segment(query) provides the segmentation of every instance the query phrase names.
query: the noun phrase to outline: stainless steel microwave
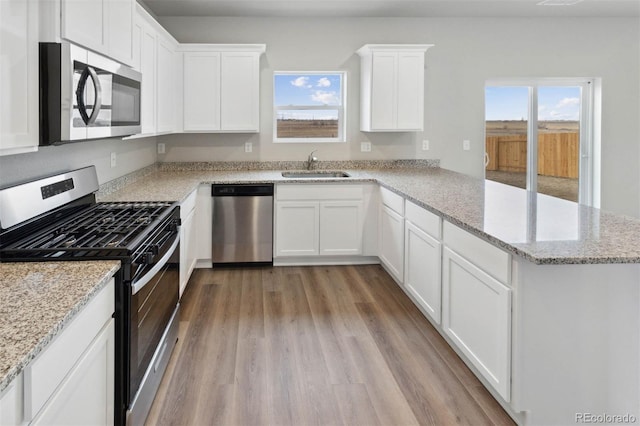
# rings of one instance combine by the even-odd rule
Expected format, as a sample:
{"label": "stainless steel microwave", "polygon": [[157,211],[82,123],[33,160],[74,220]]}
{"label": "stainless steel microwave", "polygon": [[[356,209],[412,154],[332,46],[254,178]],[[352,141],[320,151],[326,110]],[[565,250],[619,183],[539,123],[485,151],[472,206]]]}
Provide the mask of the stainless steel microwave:
{"label": "stainless steel microwave", "polygon": [[50,145],[94,139],[125,136],[141,133],[141,74],[133,69],[105,57],[72,44],[65,43],[40,43],[39,61],[40,77],[40,145]]}

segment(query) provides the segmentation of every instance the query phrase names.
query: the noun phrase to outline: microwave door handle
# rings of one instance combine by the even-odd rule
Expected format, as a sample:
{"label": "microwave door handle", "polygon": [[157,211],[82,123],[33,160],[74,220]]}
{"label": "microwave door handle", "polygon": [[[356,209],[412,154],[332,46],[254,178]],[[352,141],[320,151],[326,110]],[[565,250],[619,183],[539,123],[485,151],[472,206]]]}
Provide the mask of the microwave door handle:
{"label": "microwave door handle", "polygon": [[[94,123],[101,109],[101,97],[102,95],[100,82],[96,72],[92,67],[87,66],[83,71],[79,80],[76,92],[76,98],[79,112],[85,125],[90,125]],[[91,78],[94,86],[94,96],[95,100],[91,116],[88,115],[84,96],[84,91],[88,78]]]}

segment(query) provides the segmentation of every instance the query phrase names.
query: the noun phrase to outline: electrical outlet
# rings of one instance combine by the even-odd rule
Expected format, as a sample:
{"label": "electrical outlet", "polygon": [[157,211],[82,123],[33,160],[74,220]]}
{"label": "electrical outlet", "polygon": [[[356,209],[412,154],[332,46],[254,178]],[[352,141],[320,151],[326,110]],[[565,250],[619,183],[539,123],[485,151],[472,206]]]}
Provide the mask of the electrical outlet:
{"label": "electrical outlet", "polygon": [[166,148],[164,143],[158,143],[157,146],[157,153],[160,154],[165,154],[166,151],[165,150]]}
{"label": "electrical outlet", "polygon": [[429,140],[423,140],[422,143],[422,150],[424,151],[428,151],[430,148]]}
{"label": "electrical outlet", "polygon": [[463,150],[468,151],[470,150],[470,140],[463,140]]}
{"label": "electrical outlet", "polygon": [[247,142],[244,144],[245,152],[246,153],[251,153],[252,151],[252,144],[251,142]]}
{"label": "electrical outlet", "polygon": [[361,152],[371,152],[371,142],[361,142]]}
{"label": "electrical outlet", "polygon": [[110,164],[111,168],[115,168],[117,164],[117,159],[116,154],[115,152],[111,152],[110,157]]}

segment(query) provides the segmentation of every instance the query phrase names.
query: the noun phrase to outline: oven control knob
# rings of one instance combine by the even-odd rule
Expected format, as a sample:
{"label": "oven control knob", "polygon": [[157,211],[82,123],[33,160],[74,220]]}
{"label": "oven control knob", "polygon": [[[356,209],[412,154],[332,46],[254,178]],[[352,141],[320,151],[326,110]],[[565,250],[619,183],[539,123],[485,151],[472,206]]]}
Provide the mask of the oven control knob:
{"label": "oven control knob", "polygon": [[178,231],[178,227],[181,226],[181,220],[182,219],[178,218],[172,221],[169,226],[169,230],[172,232],[176,232]]}
{"label": "oven control knob", "polygon": [[145,252],[141,257],[140,262],[143,264],[152,264],[154,260],[155,256],[153,252]]}

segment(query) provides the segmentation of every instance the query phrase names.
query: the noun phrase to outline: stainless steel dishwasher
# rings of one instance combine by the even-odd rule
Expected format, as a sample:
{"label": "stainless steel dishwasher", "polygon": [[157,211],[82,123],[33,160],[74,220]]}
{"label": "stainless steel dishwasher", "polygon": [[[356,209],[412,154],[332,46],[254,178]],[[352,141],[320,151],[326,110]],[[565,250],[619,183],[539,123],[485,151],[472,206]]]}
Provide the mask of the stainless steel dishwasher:
{"label": "stainless steel dishwasher", "polygon": [[273,265],[273,184],[229,184],[227,185],[212,185],[213,209],[213,223],[212,256],[214,266],[229,265],[227,266],[252,264]]}

